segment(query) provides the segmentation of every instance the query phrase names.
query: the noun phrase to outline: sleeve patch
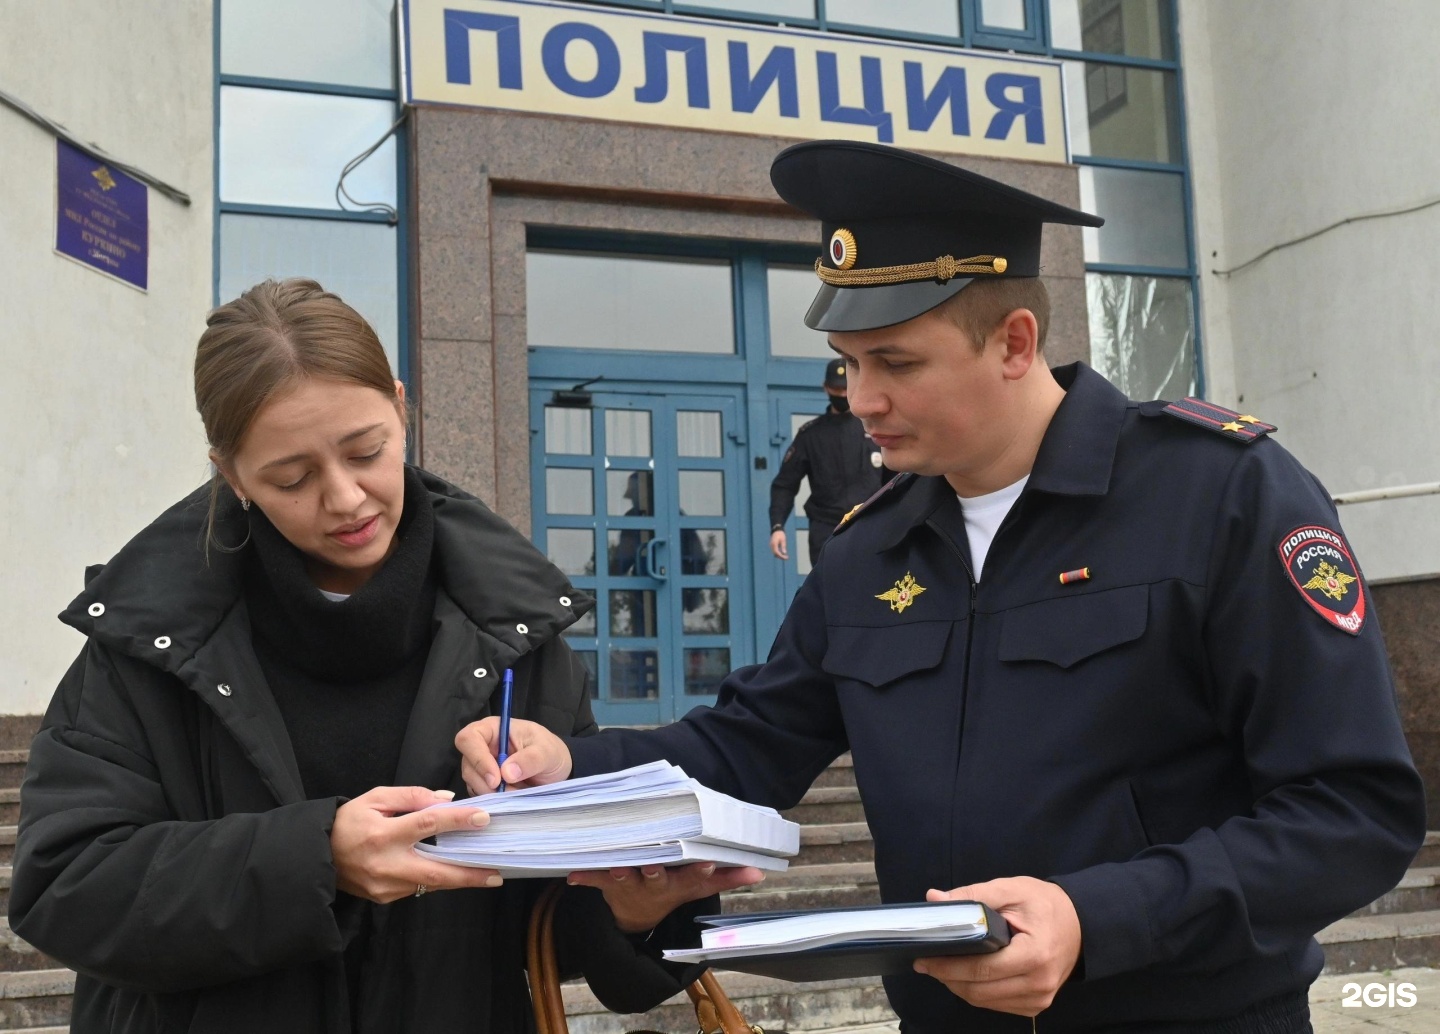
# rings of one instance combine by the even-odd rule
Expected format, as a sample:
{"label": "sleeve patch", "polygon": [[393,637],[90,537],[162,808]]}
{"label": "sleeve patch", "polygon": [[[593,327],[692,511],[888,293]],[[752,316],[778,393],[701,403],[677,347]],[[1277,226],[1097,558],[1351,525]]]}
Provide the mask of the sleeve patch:
{"label": "sleeve patch", "polygon": [[1228,438],[1248,444],[1277,430],[1276,426],[1264,422],[1249,414],[1242,414],[1194,397],[1188,397],[1166,405],[1163,410],[1165,414],[1205,428]]}
{"label": "sleeve patch", "polygon": [[1366,618],[1366,605],[1364,589],[1348,543],[1339,533],[1318,525],[1307,525],[1295,529],[1283,537],[1278,546],[1278,554],[1289,580],[1313,610],[1331,625],[1358,637]]}

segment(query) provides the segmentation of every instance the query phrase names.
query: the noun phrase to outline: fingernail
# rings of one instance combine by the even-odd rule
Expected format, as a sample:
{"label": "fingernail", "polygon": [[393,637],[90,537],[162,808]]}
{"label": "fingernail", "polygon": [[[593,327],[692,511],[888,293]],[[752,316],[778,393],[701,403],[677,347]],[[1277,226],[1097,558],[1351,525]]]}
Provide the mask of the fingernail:
{"label": "fingernail", "polygon": [[522,778],[522,774],[517,765],[508,762],[501,770],[503,779],[507,782],[517,782]]}
{"label": "fingernail", "polygon": [[925,975],[928,975],[928,970],[925,965],[917,962],[914,966],[914,970],[918,973]]}
{"label": "fingernail", "polygon": [[503,878],[497,874],[487,878],[484,886],[493,888],[501,886],[503,883]]}
{"label": "fingernail", "polygon": [[717,867],[713,864],[707,864],[701,867],[701,875],[706,878],[710,877],[715,871]]}
{"label": "fingernail", "polygon": [[469,822],[472,826],[481,827],[488,826],[490,819],[489,813],[479,811],[470,816]]}
{"label": "fingernail", "polygon": [[579,885],[572,874],[571,876],[567,876],[567,884],[571,886]]}
{"label": "fingernail", "polygon": [[439,800],[449,801],[455,799],[455,794],[453,791],[445,790],[436,790],[434,793],[435,798]]}

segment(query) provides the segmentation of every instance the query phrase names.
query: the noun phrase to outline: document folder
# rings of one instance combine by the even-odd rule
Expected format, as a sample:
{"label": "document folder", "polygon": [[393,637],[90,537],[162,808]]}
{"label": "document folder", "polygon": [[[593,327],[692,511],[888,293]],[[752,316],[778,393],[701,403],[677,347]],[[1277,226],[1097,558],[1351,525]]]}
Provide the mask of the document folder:
{"label": "document folder", "polygon": [[681,962],[707,962],[716,967],[792,981],[813,981],[911,972],[916,958],[989,953],[1009,944],[1010,929],[1001,915],[979,902],[935,902],[895,905],[700,917],[697,921],[706,927],[701,948],[664,952],[667,960]]}

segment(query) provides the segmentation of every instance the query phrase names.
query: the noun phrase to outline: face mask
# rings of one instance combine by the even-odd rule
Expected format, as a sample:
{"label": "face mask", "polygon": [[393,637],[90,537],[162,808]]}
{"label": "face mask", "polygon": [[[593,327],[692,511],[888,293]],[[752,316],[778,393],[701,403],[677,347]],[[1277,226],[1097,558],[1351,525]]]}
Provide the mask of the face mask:
{"label": "face mask", "polygon": [[850,405],[846,396],[830,396],[830,405],[839,413],[844,413],[849,412]]}

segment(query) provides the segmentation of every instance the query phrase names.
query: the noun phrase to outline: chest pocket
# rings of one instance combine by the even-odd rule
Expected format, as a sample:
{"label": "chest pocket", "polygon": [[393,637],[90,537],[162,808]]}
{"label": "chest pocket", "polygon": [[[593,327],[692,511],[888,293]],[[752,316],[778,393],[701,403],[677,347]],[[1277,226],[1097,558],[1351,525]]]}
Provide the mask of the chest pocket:
{"label": "chest pocket", "polygon": [[1003,661],[1044,661],[1066,670],[1087,658],[1140,638],[1146,629],[1148,617],[1149,590],[1147,585],[1135,585],[1081,595],[1051,599],[1019,607],[1004,614],[999,643],[999,659]]}
{"label": "chest pocket", "polygon": [[872,686],[881,687],[914,673],[932,669],[941,663],[953,626],[951,621],[911,622],[886,628],[846,626],[832,626],[828,629],[829,643],[821,665],[824,671],[839,678],[863,681]]}

